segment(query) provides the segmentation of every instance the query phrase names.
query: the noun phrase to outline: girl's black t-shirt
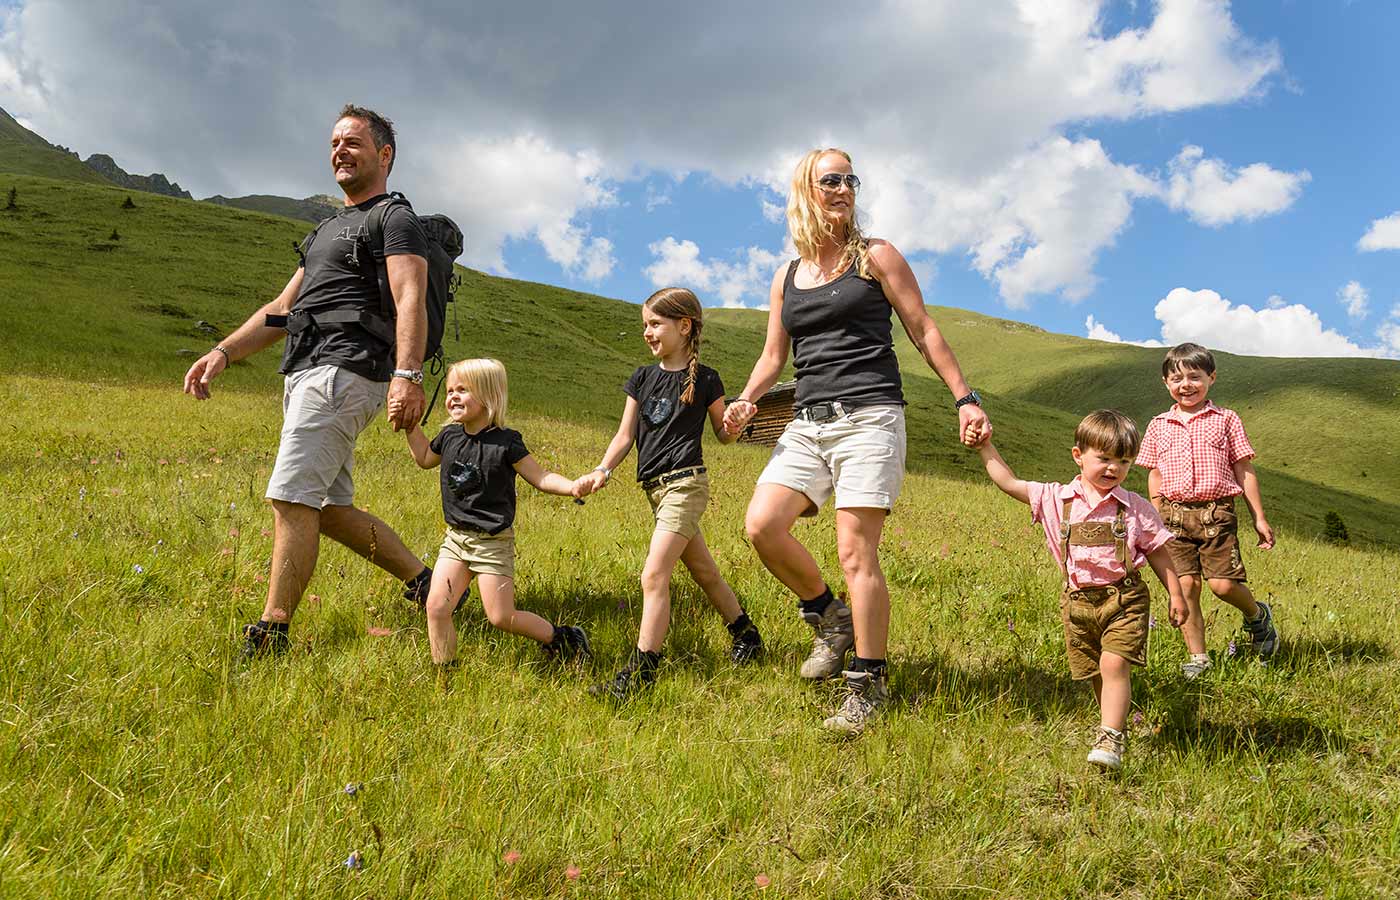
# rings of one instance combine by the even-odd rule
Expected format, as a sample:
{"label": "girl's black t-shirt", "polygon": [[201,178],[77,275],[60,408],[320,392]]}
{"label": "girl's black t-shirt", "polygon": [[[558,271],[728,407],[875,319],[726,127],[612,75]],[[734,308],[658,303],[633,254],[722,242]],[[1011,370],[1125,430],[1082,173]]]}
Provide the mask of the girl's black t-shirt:
{"label": "girl's black t-shirt", "polygon": [[639,422],[636,440],[638,450],[637,481],[647,481],[667,472],[703,465],[701,439],[710,405],[726,395],[719,374],[713,369],[702,364],[697,367],[694,404],[685,404],[680,401],[688,375],[687,369],[669,371],[656,364],[637,368],[624,385],[624,392],[637,401]]}
{"label": "girl's black t-shirt", "polygon": [[440,477],[443,512],[446,523],[456,528],[496,535],[512,525],[516,506],[515,477],[514,464],[529,455],[520,432],[491,425],[474,435],[468,434],[462,426],[454,423],[443,428],[429,444],[432,451],[441,456]]}

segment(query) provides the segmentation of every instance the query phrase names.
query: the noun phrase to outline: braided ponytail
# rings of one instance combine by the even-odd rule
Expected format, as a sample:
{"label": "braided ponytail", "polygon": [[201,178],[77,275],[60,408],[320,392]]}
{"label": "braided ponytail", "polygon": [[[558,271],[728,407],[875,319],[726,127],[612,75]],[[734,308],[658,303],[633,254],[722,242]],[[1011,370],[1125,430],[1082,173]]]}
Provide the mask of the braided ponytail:
{"label": "braided ponytail", "polygon": [[680,397],[682,404],[693,405],[696,401],[696,391],[703,324],[703,313],[701,304],[695,294],[688,289],[674,287],[658,290],[644,302],[643,306],[660,316],[673,320],[690,319],[691,329],[688,340],[690,355],[685,386]]}

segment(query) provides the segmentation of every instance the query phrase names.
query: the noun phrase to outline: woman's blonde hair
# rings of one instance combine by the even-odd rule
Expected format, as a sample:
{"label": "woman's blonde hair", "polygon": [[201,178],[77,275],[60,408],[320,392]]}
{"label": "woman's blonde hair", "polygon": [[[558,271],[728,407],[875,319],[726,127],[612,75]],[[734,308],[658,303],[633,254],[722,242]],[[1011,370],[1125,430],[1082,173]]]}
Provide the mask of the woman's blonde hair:
{"label": "woman's blonde hair", "polygon": [[507,370],[500,361],[490,358],[461,359],[448,368],[446,379],[449,385],[455,380],[461,383],[471,395],[487,408],[491,425],[504,427],[506,423],[508,396]]}
{"label": "woman's blonde hair", "polygon": [[688,289],[677,287],[669,287],[657,291],[643,303],[643,307],[662,317],[675,320],[688,319],[692,323],[687,345],[690,355],[686,384],[679,401],[691,406],[695,401],[703,319],[702,307],[696,295]]}
{"label": "woman's blonde hair", "polygon": [[820,159],[829,154],[838,154],[851,163],[850,154],[838,148],[812,149],[799,162],[794,172],[786,212],[790,236],[800,258],[814,261],[822,244],[831,238],[844,245],[839,269],[843,270],[854,261],[860,278],[872,278],[869,256],[868,240],[861,230],[856,209],[853,202],[845,234],[839,236],[822,215],[815,199],[815,169]]}

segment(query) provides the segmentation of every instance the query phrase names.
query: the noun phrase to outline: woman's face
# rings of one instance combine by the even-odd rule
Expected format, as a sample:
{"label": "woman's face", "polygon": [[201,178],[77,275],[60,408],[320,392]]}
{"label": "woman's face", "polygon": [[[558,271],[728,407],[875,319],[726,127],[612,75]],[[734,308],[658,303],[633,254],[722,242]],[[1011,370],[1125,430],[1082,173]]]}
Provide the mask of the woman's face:
{"label": "woman's face", "polygon": [[813,171],[813,182],[811,186],[813,200],[825,219],[833,225],[843,225],[851,219],[855,208],[855,192],[849,184],[843,182],[833,189],[817,183],[825,176],[831,174],[845,175],[852,173],[851,163],[843,155],[836,153],[828,153],[819,158]]}

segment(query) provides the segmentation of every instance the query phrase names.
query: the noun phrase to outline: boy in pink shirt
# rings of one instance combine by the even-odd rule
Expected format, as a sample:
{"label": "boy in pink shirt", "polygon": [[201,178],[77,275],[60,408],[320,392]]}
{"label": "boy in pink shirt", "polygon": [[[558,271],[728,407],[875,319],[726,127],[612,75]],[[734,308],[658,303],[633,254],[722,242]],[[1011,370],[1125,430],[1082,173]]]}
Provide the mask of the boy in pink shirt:
{"label": "boy in pink shirt", "polygon": [[1178,628],[1187,620],[1187,607],[1166,547],[1173,538],[1151,503],[1120,486],[1130,470],[1139,445],[1139,430],[1130,418],[1114,410],[1098,410],[1083,419],[1076,430],[1072,457],[1082,473],[1068,484],[1031,482],[1018,479],[988,439],[977,446],[989,476],[1004,493],[1032,507],[1032,520],[1043,527],[1047,546],[1065,576],[1060,608],[1071,673],[1075,680],[1091,679],[1101,710],[1101,724],[1087,761],[1110,771],[1119,769],[1124,746],[1124,731],[1131,700],[1131,666],[1146,664],[1151,594],[1137,570],[1149,563],[1169,592],[1169,621]]}
{"label": "boy in pink shirt", "polygon": [[1210,669],[1200,599],[1203,578],[1216,596],[1240,610],[1254,650],[1263,660],[1272,656],[1279,643],[1269,604],[1257,601],[1247,586],[1238,537],[1234,497],[1243,495],[1253,517],[1261,550],[1274,546],[1274,532],[1265,517],[1257,477],[1250,461],[1255,454],[1237,413],[1216,406],[1206,398],[1216,378],[1214,357],[1209,350],[1195,343],[1183,343],[1169,350],[1162,365],[1163,381],[1176,404],[1150,421],[1136,463],[1148,469],[1149,495],[1176,538],[1170,545],[1174,566],[1186,597],[1190,618],[1182,633],[1191,657],[1181,668],[1188,681]]}

